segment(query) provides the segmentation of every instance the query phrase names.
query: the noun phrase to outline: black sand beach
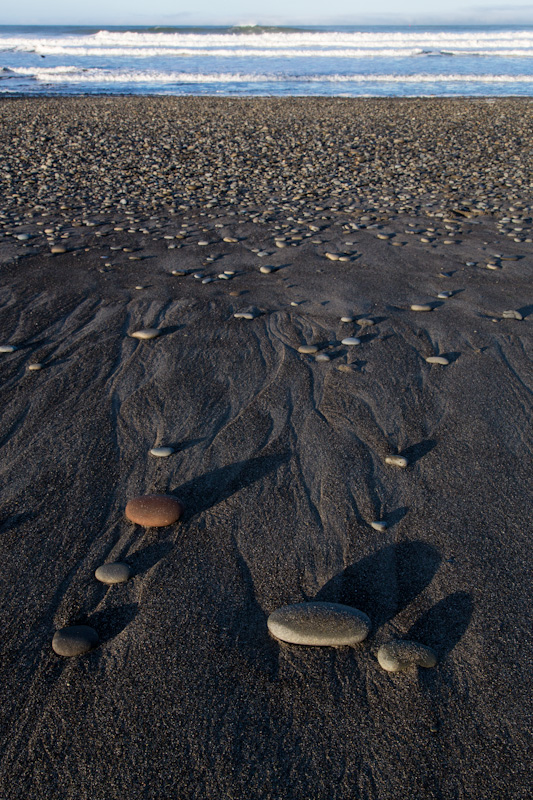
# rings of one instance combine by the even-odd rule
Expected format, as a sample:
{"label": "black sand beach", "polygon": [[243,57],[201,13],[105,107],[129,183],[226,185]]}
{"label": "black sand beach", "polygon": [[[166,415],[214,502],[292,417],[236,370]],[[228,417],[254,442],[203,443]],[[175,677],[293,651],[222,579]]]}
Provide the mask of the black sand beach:
{"label": "black sand beach", "polygon": [[[0,334],[2,378],[0,532],[1,719],[0,796],[6,800],[146,798],[156,800],[523,800],[531,796],[531,616],[533,225],[531,137],[533,104],[530,100],[233,100],[188,98],[17,99],[0,101]],[[280,606],[314,600],[336,602],[360,609],[372,619],[372,633],[356,647],[310,647],[279,642],[267,630],[267,617]],[[184,503],[184,518],[169,527],[145,529],[126,520],[124,507],[132,497],[153,493],[172,494]],[[438,665],[389,674],[377,664],[377,648],[391,639],[411,639],[434,649]],[[51,650],[54,632],[77,623],[94,627],[101,643],[85,655],[65,659]],[[114,560],[130,565],[131,580],[110,587],[94,579],[95,569]],[[159,337],[141,342],[128,334],[144,328],[158,328]],[[174,448],[167,458],[149,454],[154,445]],[[407,468],[387,464],[390,455],[405,456]],[[317,353],[298,353],[302,345],[316,345]]]}

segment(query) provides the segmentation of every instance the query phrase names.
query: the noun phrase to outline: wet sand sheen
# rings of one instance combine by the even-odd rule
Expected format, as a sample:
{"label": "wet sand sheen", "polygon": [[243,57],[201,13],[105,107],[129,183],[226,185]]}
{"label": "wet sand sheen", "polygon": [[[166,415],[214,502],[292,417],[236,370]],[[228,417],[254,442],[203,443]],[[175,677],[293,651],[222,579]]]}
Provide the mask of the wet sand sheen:
{"label": "wet sand sheen", "polygon": [[[527,155],[520,138],[531,124],[530,101],[261,101],[81,98],[0,102],[3,205],[0,219],[2,415],[1,580],[3,754],[0,758],[1,793],[10,798],[75,798],[82,784],[91,797],[217,798],[247,796],[275,800],[499,798],[527,796],[528,665],[532,656],[528,590],[531,504],[531,215]],[[369,619],[370,633],[354,647],[309,646],[280,641],[267,630],[269,615],[299,603],[310,609],[353,608]],[[181,510],[165,519],[125,517],[127,502],[151,496]]]}

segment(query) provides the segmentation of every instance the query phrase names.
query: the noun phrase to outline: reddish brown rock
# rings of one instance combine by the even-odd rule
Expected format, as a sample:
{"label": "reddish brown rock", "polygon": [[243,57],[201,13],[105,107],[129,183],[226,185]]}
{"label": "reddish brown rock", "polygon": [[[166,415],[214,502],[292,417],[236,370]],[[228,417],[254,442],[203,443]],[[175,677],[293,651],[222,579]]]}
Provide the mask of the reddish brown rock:
{"label": "reddish brown rock", "polygon": [[128,520],[145,527],[161,527],[171,525],[180,519],[184,512],[184,507],[176,498],[168,495],[158,495],[154,494],[134,498],[129,501],[126,506],[125,514]]}

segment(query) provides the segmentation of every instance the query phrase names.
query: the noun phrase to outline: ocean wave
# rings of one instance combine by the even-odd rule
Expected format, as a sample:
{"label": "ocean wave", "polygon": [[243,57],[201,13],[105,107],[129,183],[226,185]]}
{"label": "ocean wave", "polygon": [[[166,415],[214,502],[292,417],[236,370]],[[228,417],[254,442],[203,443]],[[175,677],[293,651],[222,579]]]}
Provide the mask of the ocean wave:
{"label": "ocean wave", "polygon": [[465,74],[437,74],[421,73],[405,75],[395,74],[311,74],[307,75],[287,74],[219,73],[202,73],[112,70],[92,69],[81,69],[77,67],[58,67],[46,69],[16,68],[10,71],[19,76],[46,83],[95,84],[172,84],[283,83],[388,83],[430,84],[449,83],[516,84],[533,83],[533,75]]}

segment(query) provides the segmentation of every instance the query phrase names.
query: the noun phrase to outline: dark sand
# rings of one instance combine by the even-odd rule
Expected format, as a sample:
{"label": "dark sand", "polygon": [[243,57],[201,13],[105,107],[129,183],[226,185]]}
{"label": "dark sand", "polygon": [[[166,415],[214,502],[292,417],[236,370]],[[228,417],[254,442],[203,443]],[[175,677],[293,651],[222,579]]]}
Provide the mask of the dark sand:
{"label": "dark sand", "polygon": [[[1,245],[0,344],[16,344],[16,352],[1,355],[0,623],[1,799],[214,800],[523,800],[531,796],[531,680],[532,277],[530,143],[520,138],[530,128],[533,106],[529,101],[270,101],[80,99],[2,101],[3,216]],[[311,599],[343,602],[369,614],[374,630],[358,648],[309,648],[276,642],[267,632],[266,617],[279,606]],[[184,520],[168,528],[144,530],[123,518],[128,498],[154,492],[174,493],[187,506]],[[375,659],[379,645],[393,637],[413,639],[436,649],[438,666],[392,676]],[[50,648],[55,630],[76,623],[95,627],[102,644],[88,655],[61,659]],[[330,132],[334,158],[345,136],[343,185],[327,194],[327,163],[318,143]],[[107,587],[93,578],[99,564],[125,560],[135,572],[128,584]],[[220,130],[233,142],[240,125],[250,150],[238,142],[233,160],[248,159],[256,171],[231,173],[231,152],[220,147]],[[208,283],[169,274],[172,269],[238,272],[232,280]],[[296,352],[301,344],[319,344],[332,358],[326,364]],[[160,338],[140,343],[126,334],[144,326],[163,329]],[[350,161],[356,127],[371,160]],[[159,460],[148,454],[153,445],[173,445],[176,454]],[[368,328],[338,322],[346,313],[376,321]],[[141,141],[129,133],[143,129],[150,154],[134,158]],[[406,470],[384,464],[390,453],[408,456]],[[232,316],[251,305],[261,313],[250,322]],[[183,178],[200,162],[196,194]],[[428,365],[426,356],[446,354],[450,366]],[[400,177],[409,175],[414,188],[401,200]],[[411,303],[434,302],[431,313],[412,312]],[[351,254],[348,262],[328,261],[324,252]],[[191,227],[185,239],[163,239],[178,233],[183,222]],[[342,337],[361,337],[358,348],[341,346]],[[377,188],[362,188],[374,164]],[[274,247],[273,234],[288,235],[285,249]],[[51,257],[50,246],[62,242],[69,252]],[[504,310],[519,310],[523,320],[501,319]],[[304,162],[315,163],[320,179],[305,174]],[[369,525],[380,518],[389,524],[381,534]],[[258,272],[265,264],[280,268],[268,276]],[[37,232],[60,225],[49,240]],[[310,223],[323,229],[306,238]]]}

